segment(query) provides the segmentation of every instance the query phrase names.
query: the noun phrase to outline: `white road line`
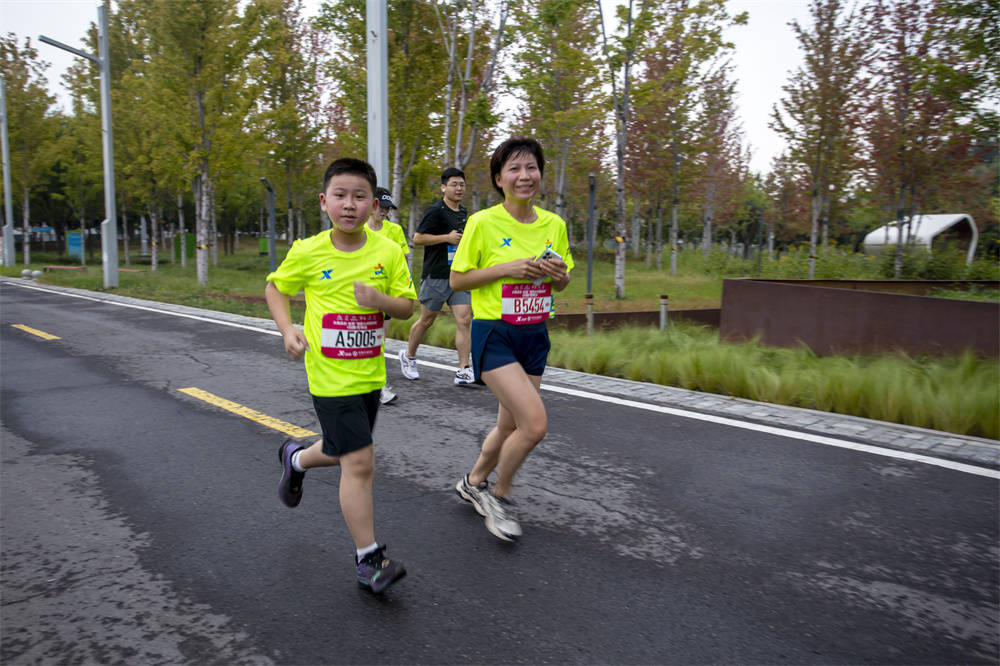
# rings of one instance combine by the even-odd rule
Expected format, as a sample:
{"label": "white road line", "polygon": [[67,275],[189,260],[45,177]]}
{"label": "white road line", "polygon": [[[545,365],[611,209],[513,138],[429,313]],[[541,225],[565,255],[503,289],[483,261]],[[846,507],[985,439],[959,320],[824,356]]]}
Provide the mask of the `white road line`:
{"label": "white road line", "polygon": [[[890,449],[818,435],[737,420],[729,418],[641,402],[564,387],[542,384],[541,389],[582,398],[697,420],[845,449],[936,466],[961,472],[1000,480],[1000,471],[899,450]],[[114,305],[181,317],[279,336],[279,332],[253,326],[144,306],[101,299],[94,297],[52,290],[14,282],[13,286],[64,295]],[[434,368],[455,371],[455,366],[418,359],[419,364]]]}
{"label": "white road line", "polygon": [[79,294],[47,289],[30,285],[11,282],[12,285],[23,288],[87,300],[93,301],[105,304],[153,312],[217,324],[279,336],[280,332],[254,326],[194,315],[134,304],[126,303]]}

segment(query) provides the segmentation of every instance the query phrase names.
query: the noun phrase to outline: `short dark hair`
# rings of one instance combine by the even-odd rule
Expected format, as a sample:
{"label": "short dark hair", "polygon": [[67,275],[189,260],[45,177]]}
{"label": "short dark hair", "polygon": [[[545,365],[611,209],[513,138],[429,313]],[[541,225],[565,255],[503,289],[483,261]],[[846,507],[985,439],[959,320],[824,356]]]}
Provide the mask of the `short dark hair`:
{"label": "short dark hair", "polygon": [[332,177],[344,174],[351,174],[360,176],[369,181],[372,190],[373,196],[377,188],[377,178],[373,167],[367,162],[361,159],[345,157],[334,160],[327,168],[324,176],[323,187],[323,191],[325,192]]}
{"label": "short dark hair", "polygon": [[455,177],[459,177],[465,180],[465,176],[464,172],[456,167],[448,167],[442,172],[441,177],[441,181],[442,185],[446,185],[451,178]]}
{"label": "short dark hair", "polygon": [[542,148],[538,141],[533,138],[524,136],[514,136],[504,141],[495,149],[490,160],[490,179],[493,186],[501,196],[505,198],[503,190],[496,182],[496,176],[500,174],[505,163],[512,157],[521,153],[526,153],[534,156],[537,162],[540,175],[544,176],[544,156]]}

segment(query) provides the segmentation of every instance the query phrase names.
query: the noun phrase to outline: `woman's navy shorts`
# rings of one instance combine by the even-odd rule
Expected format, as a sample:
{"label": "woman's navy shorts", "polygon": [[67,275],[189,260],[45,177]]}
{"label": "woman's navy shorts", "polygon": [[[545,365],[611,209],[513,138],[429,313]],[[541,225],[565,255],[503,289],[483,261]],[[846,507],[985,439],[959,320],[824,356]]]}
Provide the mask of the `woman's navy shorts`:
{"label": "woman's navy shorts", "polygon": [[528,375],[541,376],[544,371],[550,346],[548,332],[546,323],[516,325],[500,320],[487,320],[473,319],[471,327],[471,351],[475,382],[482,385],[481,372],[492,370],[515,362],[520,364]]}
{"label": "woman's navy shorts", "polygon": [[322,453],[331,456],[341,456],[366,447],[373,442],[372,434],[380,402],[380,388],[366,394],[326,397],[312,395],[314,409],[323,433]]}

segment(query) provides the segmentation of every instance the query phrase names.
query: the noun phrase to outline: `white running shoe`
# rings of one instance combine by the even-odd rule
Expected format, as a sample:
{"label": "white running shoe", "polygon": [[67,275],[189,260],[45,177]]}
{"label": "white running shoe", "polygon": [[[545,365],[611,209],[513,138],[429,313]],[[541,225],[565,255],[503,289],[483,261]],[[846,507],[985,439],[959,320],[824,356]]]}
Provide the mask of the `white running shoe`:
{"label": "white running shoe", "polygon": [[478,513],[485,518],[486,512],[484,507],[486,502],[486,496],[489,495],[489,489],[488,482],[484,481],[477,486],[470,485],[468,473],[457,483],[455,489],[458,495],[466,501],[470,502]]}
{"label": "white running shoe", "polygon": [[419,379],[419,372],[417,367],[417,363],[415,358],[412,359],[407,356],[406,350],[401,350],[399,353],[399,360],[402,374],[408,379],[413,380]]}
{"label": "white running shoe", "polygon": [[454,384],[459,385],[467,385],[474,384],[474,374],[471,366],[467,366],[455,372]]}
{"label": "white running shoe", "polygon": [[495,536],[506,541],[514,541],[523,534],[516,517],[516,511],[514,503],[506,497],[499,497],[490,492],[485,494],[484,508],[486,512],[485,523],[488,530]]}
{"label": "white running shoe", "polygon": [[380,399],[380,404],[384,405],[392,402],[398,398],[397,394],[393,392],[389,386],[385,386],[381,388]]}

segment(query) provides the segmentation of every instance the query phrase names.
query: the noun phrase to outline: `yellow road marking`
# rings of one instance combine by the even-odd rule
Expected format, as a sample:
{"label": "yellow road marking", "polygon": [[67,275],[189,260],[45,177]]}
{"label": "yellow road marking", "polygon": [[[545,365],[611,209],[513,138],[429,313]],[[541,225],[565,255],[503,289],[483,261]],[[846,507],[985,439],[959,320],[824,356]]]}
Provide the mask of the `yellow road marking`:
{"label": "yellow road marking", "polygon": [[177,389],[181,392],[259,423],[267,427],[277,430],[295,438],[300,438],[318,435],[317,433],[277,419],[195,387]]}
{"label": "yellow road marking", "polygon": [[11,326],[37,336],[46,340],[57,340],[62,338],[42,331],[22,324],[12,324]]}

